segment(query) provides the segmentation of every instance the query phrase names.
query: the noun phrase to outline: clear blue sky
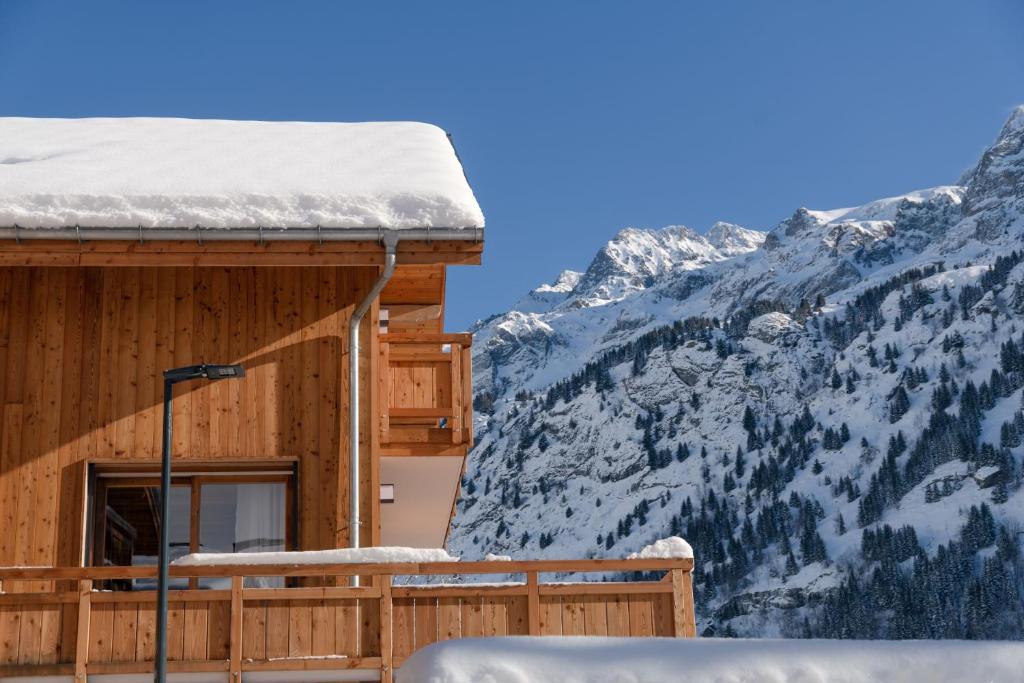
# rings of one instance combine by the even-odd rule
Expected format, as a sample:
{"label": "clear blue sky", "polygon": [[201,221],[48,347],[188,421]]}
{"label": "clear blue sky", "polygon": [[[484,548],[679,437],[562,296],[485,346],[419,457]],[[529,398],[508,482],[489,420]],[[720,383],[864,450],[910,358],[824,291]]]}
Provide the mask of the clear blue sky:
{"label": "clear blue sky", "polygon": [[720,219],[758,228],[770,227],[801,205],[827,209],[954,180],[992,138],[1012,106],[1024,102],[1024,7],[1018,0],[950,0],[733,2],[315,2],[205,1],[143,2],[0,0],[0,114],[40,116],[149,115],[298,120],[424,120],[452,132],[487,218],[488,241],[484,268],[451,268],[448,329],[457,329],[508,304],[564,267],[584,268],[594,251],[624,225],[655,227],[683,223],[701,232]]}

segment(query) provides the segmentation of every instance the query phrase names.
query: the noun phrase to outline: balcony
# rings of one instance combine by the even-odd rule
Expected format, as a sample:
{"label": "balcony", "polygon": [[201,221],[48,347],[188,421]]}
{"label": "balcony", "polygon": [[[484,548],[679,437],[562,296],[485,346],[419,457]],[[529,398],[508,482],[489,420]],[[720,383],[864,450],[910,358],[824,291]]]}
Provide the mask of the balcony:
{"label": "balcony", "polygon": [[[171,577],[219,577],[227,588],[216,590],[171,590],[168,635],[170,672],[210,673],[210,678],[239,683],[251,672],[292,672],[296,680],[325,680],[323,672],[345,670],[366,680],[392,681],[394,671],[413,651],[439,640],[498,635],[579,635],[693,637],[695,633],[690,559],[607,560],[185,567],[171,567]],[[90,674],[145,674],[153,670],[155,634],[155,591],[96,591],[105,579],[155,578],[155,567],[0,568],[0,676],[68,676],[84,682]],[[641,572],[664,573],[662,580],[630,582],[541,582],[542,574]],[[507,583],[396,585],[394,577],[445,577],[453,575],[475,578],[514,575],[522,580]],[[295,586],[280,588],[250,588],[244,579],[254,576],[286,577]],[[345,585],[353,574],[371,578],[358,588]]]}
{"label": "balcony", "polygon": [[380,373],[379,402],[381,455],[388,456],[432,455],[465,455],[472,444],[472,365],[470,351],[473,337],[469,334],[392,334],[380,335]]}

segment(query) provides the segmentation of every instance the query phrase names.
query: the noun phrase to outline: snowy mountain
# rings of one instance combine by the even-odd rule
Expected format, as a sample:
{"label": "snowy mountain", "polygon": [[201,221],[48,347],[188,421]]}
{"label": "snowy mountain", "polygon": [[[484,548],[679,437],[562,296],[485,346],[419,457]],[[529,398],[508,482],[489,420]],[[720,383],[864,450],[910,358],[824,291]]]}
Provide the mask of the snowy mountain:
{"label": "snowy mountain", "polygon": [[710,632],[758,635],[868,637],[1024,637],[1024,564],[1018,550],[1024,522],[1022,475],[1024,411],[1024,106],[959,182],[827,212],[801,208],[767,233],[719,222],[703,236],[679,225],[659,230],[625,229],[603,247],[583,273],[568,271],[524,296],[512,310],[478,323],[474,348],[478,440],[471,454],[450,542],[451,550],[470,559],[491,552],[523,557],[623,556],[660,537],[680,533],[694,545],[699,625]]}

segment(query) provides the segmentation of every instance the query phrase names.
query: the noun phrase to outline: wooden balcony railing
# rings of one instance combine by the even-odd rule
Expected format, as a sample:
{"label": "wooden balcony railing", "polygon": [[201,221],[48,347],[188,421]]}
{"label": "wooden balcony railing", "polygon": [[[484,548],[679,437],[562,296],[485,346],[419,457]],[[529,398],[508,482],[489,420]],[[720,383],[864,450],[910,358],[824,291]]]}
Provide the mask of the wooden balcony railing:
{"label": "wooden balcony railing", "polygon": [[470,351],[473,336],[469,334],[385,334],[380,337],[380,440],[382,455],[465,455],[472,442],[472,365]]}
{"label": "wooden balcony railing", "polygon": [[[688,559],[373,564],[171,567],[171,577],[221,577],[230,588],[218,590],[171,590],[168,635],[170,672],[223,672],[228,683],[239,683],[248,671],[368,670],[390,683],[395,669],[415,650],[440,640],[473,636],[522,635],[695,636],[691,577],[692,561]],[[154,579],[154,567],[40,568],[0,568],[0,677],[71,675],[83,683],[88,675],[152,672],[155,640],[155,591],[95,591],[96,582],[111,579]],[[666,572],[661,581],[546,583],[540,581],[542,573],[627,572]],[[455,575],[524,575],[526,581],[496,584],[394,585],[393,577]],[[302,577],[290,581],[320,584],[281,588],[246,588],[246,576]],[[346,576],[372,577],[371,585],[348,587]]]}

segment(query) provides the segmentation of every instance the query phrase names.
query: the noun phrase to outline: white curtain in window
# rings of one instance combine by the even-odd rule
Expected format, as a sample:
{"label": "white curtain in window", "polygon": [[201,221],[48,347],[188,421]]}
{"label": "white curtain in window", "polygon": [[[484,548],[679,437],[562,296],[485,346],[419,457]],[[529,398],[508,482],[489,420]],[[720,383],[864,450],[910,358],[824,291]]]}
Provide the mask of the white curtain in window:
{"label": "white curtain in window", "polygon": [[[256,552],[272,552],[285,550],[285,485],[281,483],[261,483],[240,485],[236,487],[236,497],[234,551],[239,553]],[[246,585],[257,587],[275,587],[283,585],[281,578],[267,577],[254,577],[246,581]]]}

